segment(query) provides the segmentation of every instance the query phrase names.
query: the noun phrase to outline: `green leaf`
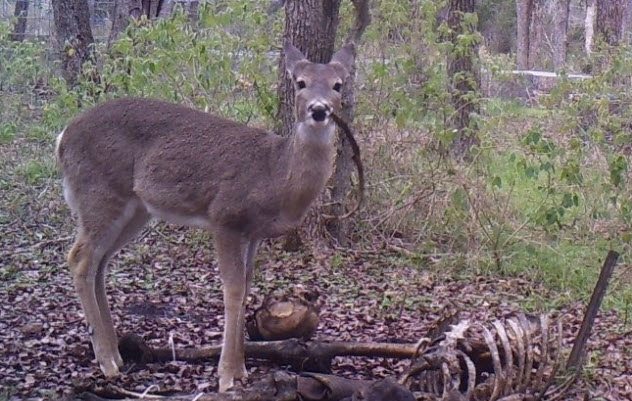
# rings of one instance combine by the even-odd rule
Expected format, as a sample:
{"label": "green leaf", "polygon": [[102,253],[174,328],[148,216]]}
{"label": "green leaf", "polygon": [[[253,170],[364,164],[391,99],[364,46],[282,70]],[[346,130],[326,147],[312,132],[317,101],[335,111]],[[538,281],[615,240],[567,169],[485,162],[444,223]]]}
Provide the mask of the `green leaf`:
{"label": "green leaf", "polygon": [[494,176],[492,180],[492,187],[495,187],[500,189],[502,186],[502,181],[501,177],[498,176]]}
{"label": "green leaf", "polygon": [[465,212],[469,210],[469,204],[467,194],[464,189],[459,187],[460,188],[456,188],[451,197],[452,202],[452,206],[456,209]]}

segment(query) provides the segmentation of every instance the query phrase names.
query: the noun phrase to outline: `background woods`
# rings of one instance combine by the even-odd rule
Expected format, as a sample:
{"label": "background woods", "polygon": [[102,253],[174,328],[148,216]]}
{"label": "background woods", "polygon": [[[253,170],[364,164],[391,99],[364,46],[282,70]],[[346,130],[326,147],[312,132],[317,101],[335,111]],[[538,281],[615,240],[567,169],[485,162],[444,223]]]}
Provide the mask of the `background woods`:
{"label": "background woods", "polygon": [[[584,376],[561,400],[630,398],[632,289],[631,284],[632,197],[629,168],[632,138],[632,51],[631,46],[632,2],[621,0],[336,0],[283,1],[207,0],[0,0],[0,306],[0,399],[55,396],[104,383],[91,362],[89,346],[64,259],[73,237],[70,213],[62,201],[60,179],[53,156],[54,138],[72,116],[107,99],[128,96],[154,97],[183,104],[287,135],[293,120],[293,88],[287,78],[281,47],[288,39],[313,61],[328,61],[333,51],[351,39],[355,42],[356,70],[343,89],[345,112],[360,145],[367,178],[365,207],[349,219],[337,220],[323,217],[342,214],[354,204],[357,180],[346,142],[341,139],[334,175],[300,231],[303,247],[294,253],[283,251],[283,240],[262,243],[250,306],[272,291],[300,284],[318,289],[323,305],[317,340],[416,341],[454,312],[478,321],[506,315],[518,310],[537,313],[556,309],[562,318],[565,343],[573,338],[606,250],[615,248],[621,255],[592,338]],[[206,232],[154,223],[116,257],[111,279],[118,283],[109,295],[118,331],[134,331],[153,346],[197,346],[218,341],[222,306],[213,250]],[[166,392],[215,389],[215,364],[188,365],[175,362],[131,372],[115,384],[141,393],[158,379]],[[403,372],[403,362],[337,359],[334,373],[358,377],[386,376]],[[267,367],[248,366],[259,373]]]}

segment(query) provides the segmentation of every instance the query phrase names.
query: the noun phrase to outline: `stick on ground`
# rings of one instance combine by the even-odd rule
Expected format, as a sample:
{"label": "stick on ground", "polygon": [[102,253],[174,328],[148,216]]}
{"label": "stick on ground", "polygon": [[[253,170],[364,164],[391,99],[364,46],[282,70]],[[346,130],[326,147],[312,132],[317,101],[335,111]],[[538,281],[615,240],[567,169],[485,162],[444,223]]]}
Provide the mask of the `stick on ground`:
{"label": "stick on ground", "polygon": [[588,305],[587,310],[567,363],[567,369],[574,368],[577,372],[581,371],[585,354],[585,347],[593,327],[596,316],[599,310],[607,289],[609,281],[612,275],[619,256],[617,252],[610,250],[608,253],[601,270],[599,278]]}

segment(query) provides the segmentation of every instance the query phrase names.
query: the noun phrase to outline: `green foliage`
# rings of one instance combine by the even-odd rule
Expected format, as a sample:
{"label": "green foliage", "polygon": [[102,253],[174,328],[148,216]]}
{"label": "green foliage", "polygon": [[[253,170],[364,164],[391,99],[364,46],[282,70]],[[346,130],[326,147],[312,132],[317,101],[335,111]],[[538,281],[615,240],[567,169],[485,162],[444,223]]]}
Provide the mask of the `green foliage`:
{"label": "green foliage", "polygon": [[533,222],[548,231],[561,228],[568,223],[573,211],[579,206],[579,196],[578,192],[583,181],[583,177],[578,164],[578,159],[582,155],[575,153],[566,153],[556,145],[554,141],[543,136],[541,128],[536,126],[527,132],[522,141],[528,151],[523,155],[517,157],[513,155],[512,159],[516,164],[517,169],[529,180],[533,180],[537,183],[536,188],[540,201],[535,209]]}
{"label": "green foliage", "polygon": [[50,74],[43,61],[46,56],[43,43],[30,41],[18,42],[10,40],[11,25],[0,21],[0,145],[12,142],[22,130],[22,116],[25,104],[38,104],[40,101],[34,93],[36,88],[44,82]]}
{"label": "green foliage", "polygon": [[43,181],[54,178],[56,175],[56,169],[53,160],[29,160],[24,165],[19,168],[19,173],[27,185],[40,185]]}
{"label": "green foliage", "polygon": [[11,122],[0,122],[0,145],[3,144],[12,142],[16,135],[17,131],[17,127],[15,123]]}
{"label": "green foliage", "polygon": [[[71,91],[64,87],[63,82],[57,81],[55,87],[59,95],[54,104],[49,105],[45,119],[49,126],[59,129],[66,119],[76,114],[79,108],[87,107],[108,98],[119,97],[123,95],[158,98],[190,105],[198,108],[205,109],[246,122],[254,119],[269,123],[276,113],[276,54],[272,44],[278,42],[275,37],[279,28],[278,21],[270,20],[261,4],[244,0],[209,2],[200,5],[198,24],[192,28],[184,12],[176,12],[172,17],[152,22],[142,19],[131,24],[107,52],[100,55],[102,65],[97,71],[96,66],[86,66],[79,87]],[[97,72],[99,79],[95,81],[93,70]]]}
{"label": "green foliage", "polygon": [[10,40],[11,24],[0,22],[0,61],[0,91],[7,92],[14,92],[35,84],[46,72],[42,58],[44,54],[43,49],[43,43],[27,41],[19,42]]}
{"label": "green foliage", "polygon": [[[632,95],[628,83],[632,78],[632,54],[629,47],[623,45],[615,49],[608,49],[595,53],[593,61],[597,67],[592,79],[573,81],[562,81],[555,89],[547,105],[558,110],[565,129],[572,135],[569,145],[570,149],[581,149],[600,155],[605,163],[597,167],[599,174],[592,182],[597,188],[597,194],[591,194],[589,202],[593,205],[592,216],[596,218],[605,218],[615,213],[628,227],[631,223],[629,178],[628,169],[630,144],[632,140],[632,134],[630,130],[632,126]],[[576,165],[577,170],[596,167],[580,159]]]}
{"label": "green foliage", "polygon": [[364,93],[370,96],[359,97],[358,114],[367,118],[391,121],[400,129],[425,129],[439,134],[445,131],[444,116],[449,105],[449,97],[447,91],[447,77],[445,69],[445,47],[440,41],[440,37],[437,31],[437,16],[445,1],[402,2],[390,0],[377,1],[373,10],[373,21],[382,21],[370,25],[365,33],[366,44],[361,51],[369,56],[359,66],[359,75],[364,77]]}

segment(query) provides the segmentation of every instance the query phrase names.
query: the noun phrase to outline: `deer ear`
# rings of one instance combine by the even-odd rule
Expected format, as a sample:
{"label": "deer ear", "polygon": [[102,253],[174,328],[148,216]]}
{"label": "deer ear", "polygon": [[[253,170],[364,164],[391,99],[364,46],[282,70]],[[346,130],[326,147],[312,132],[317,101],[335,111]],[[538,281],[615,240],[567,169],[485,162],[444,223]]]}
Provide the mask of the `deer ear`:
{"label": "deer ear", "polygon": [[337,64],[343,67],[345,69],[343,78],[347,77],[352,69],[354,63],[355,57],[355,46],[353,42],[350,42],[343,47],[337,52],[333,56],[330,64]]}
{"label": "deer ear", "polygon": [[285,65],[288,72],[290,76],[294,76],[294,71],[296,67],[299,62],[305,60],[305,56],[294,46],[291,43],[287,42],[284,45]]}

